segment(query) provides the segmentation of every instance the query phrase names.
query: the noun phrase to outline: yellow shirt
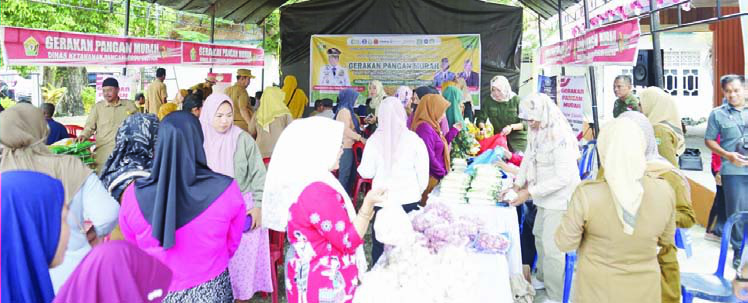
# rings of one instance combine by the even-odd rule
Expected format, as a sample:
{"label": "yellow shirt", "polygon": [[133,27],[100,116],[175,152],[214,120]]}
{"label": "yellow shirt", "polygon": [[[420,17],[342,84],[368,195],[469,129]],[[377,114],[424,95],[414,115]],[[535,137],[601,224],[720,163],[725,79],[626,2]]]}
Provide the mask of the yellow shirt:
{"label": "yellow shirt", "polygon": [[249,110],[251,116],[251,110],[249,104],[249,96],[245,88],[237,84],[235,84],[224,90],[225,94],[229,96],[233,102],[234,124],[239,127],[246,131],[248,130],[248,121],[245,121],[241,113],[240,109],[244,108]]}
{"label": "yellow shirt", "polygon": [[88,138],[95,134],[96,143],[94,160],[98,171],[100,171],[112,151],[115,144],[115,140],[116,134],[120,126],[129,115],[139,112],[133,101],[127,100],[120,100],[115,104],[111,104],[105,101],[97,102],[92,109],[89,115],[81,136]]}
{"label": "yellow shirt", "polygon": [[157,114],[161,105],[166,101],[167,95],[167,89],[165,84],[161,80],[157,79],[150,83],[146,89],[145,96],[145,108],[147,113]]}

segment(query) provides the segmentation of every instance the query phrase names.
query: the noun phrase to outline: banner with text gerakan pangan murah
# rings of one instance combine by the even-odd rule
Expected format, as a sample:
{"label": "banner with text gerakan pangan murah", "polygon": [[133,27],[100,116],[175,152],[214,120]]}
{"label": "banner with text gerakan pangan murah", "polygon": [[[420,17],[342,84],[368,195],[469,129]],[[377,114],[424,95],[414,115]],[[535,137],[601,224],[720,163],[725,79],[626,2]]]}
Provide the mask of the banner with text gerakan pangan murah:
{"label": "banner with text gerakan pangan murah", "polygon": [[428,85],[433,85],[440,88],[443,83],[449,81],[465,80],[475,108],[480,108],[480,71],[481,62],[480,35],[474,34],[464,35],[312,35],[310,42],[310,102],[324,98],[335,100],[340,90],[347,88],[353,88],[360,92],[358,103],[363,104],[368,96],[368,84],[375,79],[382,82],[387,91],[393,91],[400,86],[408,86],[412,88]]}

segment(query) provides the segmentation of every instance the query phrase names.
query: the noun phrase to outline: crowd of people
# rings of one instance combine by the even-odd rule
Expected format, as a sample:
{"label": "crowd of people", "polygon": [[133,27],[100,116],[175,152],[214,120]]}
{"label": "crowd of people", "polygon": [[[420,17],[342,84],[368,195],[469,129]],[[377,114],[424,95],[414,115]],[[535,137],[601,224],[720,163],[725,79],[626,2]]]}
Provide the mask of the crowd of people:
{"label": "crowd of people", "polygon": [[[385,249],[373,232],[369,264],[363,246],[368,228],[382,208],[393,205],[409,213],[429,204],[429,194],[451,170],[453,140],[470,124],[490,123],[508,143],[497,165],[515,177],[512,190],[518,195],[508,203],[516,207],[524,225],[521,244],[526,282],[545,289],[549,302],[561,302],[564,290],[564,253],[576,250],[579,257],[574,287],[574,302],[680,302],[680,276],[674,240],[675,228],[690,228],[695,222],[688,181],[678,169],[678,158],[685,150],[684,132],[673,96],[653,86],[633,95],[630,77],[616,77],[614,119],[602,126],[597,142],[600,164],[592,180],[581,180],[578,168],[581,144],[557,105],[543,93],[519,97],[503,75],[491,79],[490,97],[475,114],[465,82],[445,81],[440,86],[398,87],[390,97],[380,81],[372,81],[365,99],[353,88],[342,89],[335,100],[317,99],[310,117],[302,117],[309,101],[292,76],[286,76],[283,87],[266,87],[255,101],[245,91],[253,77],[249,70],[238,69],[235,84],[222,92],[213,89],[215,77],[179,93],[174,102],[166,102],[165,70],[157,69],[157,79],[147,87],[143,103],[146,113],[141,113],[136,102],[118,99],[118,82],[111,77],[103,81],[104,101],[95,104],[77,141],[96,139],[94,170],[72,156],[52,154],[46,146],[63,135],[53,119],[54,107],[18,104],[0,113],[0,141],[3,147],[0,169],[3,229],[2,302],[245,302],[258,293],[274,292],[269,232],[285,233],[289,245],[285,253],[285,289],[289,302],[352,302],[361,275],[382,256]],[[726,102],[711,113],[705,138],[707,146],[726,161],[714,171],[721,180],[723,218],[748,208],[739,198],[748,194],[748,137],[742,133],[748,119],[742,77],[724,76],[721,83]],[[356,210],[355,176],[373,180],[373,185]],[[732,233],[735,268],[740,264],[740,231]],[[353,147],[366,146],[357,159]]]}

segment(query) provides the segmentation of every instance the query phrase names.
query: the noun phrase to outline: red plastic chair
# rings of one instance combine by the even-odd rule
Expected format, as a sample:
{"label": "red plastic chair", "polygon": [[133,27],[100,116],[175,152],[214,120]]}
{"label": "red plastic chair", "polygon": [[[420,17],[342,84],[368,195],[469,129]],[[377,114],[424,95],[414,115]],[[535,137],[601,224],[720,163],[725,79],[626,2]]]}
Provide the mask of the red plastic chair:
{"label": "red plastic chair", "polygon": [[272,303],[278,303],[278,293],[280,289],[278,281],[278,275],[277,266],[283,266],[284,260],[283,255],[286,233],[269,230],[270,249],[271,271],[272,281],[274,289],[272,293]]}
{"label": "red plastic chair", "polygon": [[356,173],[354,174],[355,186],[352,198],[352,200],[354,207],[358,208],[358,198],[360,193],[366,194],[372,187],[373,179],[364,179],[358,174],[357,169],[361,162],[365,145],[365,144],[361,142],[357,142],[353,144],[352,149],[354,156]]}
{"label": "red plastic chair", "polygon": [[65,127],[68,133],[70,138],[77,138],[78,136],[84,129],[83,127],[76,125],[65,125]]}

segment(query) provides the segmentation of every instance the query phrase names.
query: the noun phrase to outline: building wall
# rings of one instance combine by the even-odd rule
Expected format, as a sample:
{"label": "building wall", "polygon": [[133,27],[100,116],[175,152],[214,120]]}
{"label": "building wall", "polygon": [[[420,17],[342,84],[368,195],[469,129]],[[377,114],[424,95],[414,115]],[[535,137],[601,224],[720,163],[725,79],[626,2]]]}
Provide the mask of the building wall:
{"label": "building wall", "polygon": [[[711,24],[710,28],[713,32],[713,50],[714,80],[713,85],[714,89],[713,106],[721,105],[723,98],[719,81],[720,76],[727,74],[744,74],[744,58],[740,18],[731,19]],[[739,13],[738,7],[725,7],[721,9],[723,15],[728,14]]]}

